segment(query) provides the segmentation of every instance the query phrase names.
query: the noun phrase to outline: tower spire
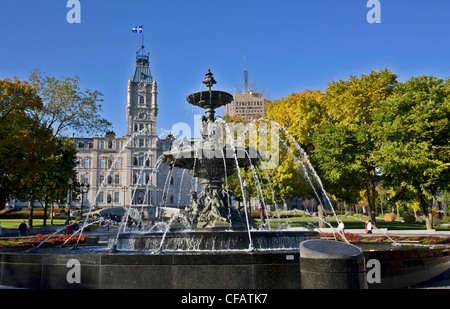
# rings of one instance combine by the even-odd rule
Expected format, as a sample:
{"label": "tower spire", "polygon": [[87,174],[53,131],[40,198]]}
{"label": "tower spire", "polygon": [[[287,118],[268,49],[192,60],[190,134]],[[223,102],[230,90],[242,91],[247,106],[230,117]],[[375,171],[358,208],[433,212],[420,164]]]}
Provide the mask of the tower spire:
{"label": "tower spire", "polygon": [[144,45],[144,25],[138,26],[131,28],[134,33],[141,33],[141,45],[140,49],[136,53],[136,65],[135,72],[132,78],[132,83],[138,83],[144,81],[148,85],[152,84],[152,77],[150,72],[149,63],[149,53],[145,50]]}
{"label": "tower spire", "polygon": [[244,53],[244,75],[245,89],[245,93],[248,93],[248,74],[246,66],[246,56]]}

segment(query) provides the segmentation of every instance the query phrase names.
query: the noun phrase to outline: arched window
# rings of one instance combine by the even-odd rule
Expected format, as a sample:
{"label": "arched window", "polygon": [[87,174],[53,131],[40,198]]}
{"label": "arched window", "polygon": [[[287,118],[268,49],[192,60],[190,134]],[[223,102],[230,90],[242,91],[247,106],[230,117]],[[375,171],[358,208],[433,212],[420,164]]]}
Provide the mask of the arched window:
{"label": "arched window", "polygon": [[140,96],[139,99],[140,106],[141,105],[143,105],[145,100],[144,96]]}

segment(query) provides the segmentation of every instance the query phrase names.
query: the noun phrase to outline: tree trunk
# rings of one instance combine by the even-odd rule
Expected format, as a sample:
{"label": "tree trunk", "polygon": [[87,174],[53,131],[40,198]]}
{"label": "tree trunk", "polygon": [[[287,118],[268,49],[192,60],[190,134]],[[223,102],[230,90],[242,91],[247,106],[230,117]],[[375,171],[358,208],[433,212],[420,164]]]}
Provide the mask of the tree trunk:
{"label": "tree trunk", "polygon": [[28,224],[29,228],[33,228],[33,213],[34,207],[35,193],[34,189],[32,189],[31,198],[30,197],[29,208],[29,222]]}
{"label": "tree trunk", "polygon": [[44,211],[43,226],[47,225],[46,224],[46,219],[48,207],[48,196],[46,195],[44,199]]}
{"label": "tree trunk", "polygon": [[324,217],[324,210],[321,204],[319,202],[317,206],[318,208],[319,225],[319,228],[325,228]]}
{"label": "tree trunk", "polygon": [[374,225],[376,221],[375,206],[376,208],[375,200],[375,196],[376,192],[374,182],[372,182],[371,185],[371,187],[366,189],[367,197],[367,203],[368,201],[367,210],[368,214]]}
{"label": "tree trunk", "polygon": [[[419,198],[419,204],[422,211],[423,212],[426,225],[426,226],[428,230],[433,229],[433,220],[432,207],[432,203],[429,202],[424,195],[419,192],[418,194]],[[420,189],[416,188],[417,189],[419,190]]]}

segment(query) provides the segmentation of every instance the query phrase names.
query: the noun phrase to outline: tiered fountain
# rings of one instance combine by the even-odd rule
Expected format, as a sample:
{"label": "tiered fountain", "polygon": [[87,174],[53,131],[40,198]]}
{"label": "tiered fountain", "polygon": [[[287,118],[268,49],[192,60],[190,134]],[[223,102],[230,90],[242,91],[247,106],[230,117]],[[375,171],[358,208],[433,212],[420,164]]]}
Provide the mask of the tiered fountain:
{"label": "tiered fountain", "polygon": [[[238,209],[231,204],[229,192],[224,187],[224,179],[237,172],[241,180],[240,169],[257,165],[258,157],[256,150],[228,144],[220,143],[221,127],[215,119],[215,109],[229,103],[234,99],[231,94],[221,91],[212,90],[212,86],[217,83],[209,69],[203,82],[208,90],[194,93],[187,96],[187,102],[193,105],[205,109],[205,116],[202,116],[201,141],[194,145],[186,145],[164,152],[161,161],[171,168],[180,168],[188,170],[192,176],[200,178],[201,188],[201,194],[191,190],[192,205],[189,211],[189,228],[184,223],[181,228],[160,232],[136,232],[120,233],[117,238],[111,239],[111,246],[116,250],[126,249],[127,250],[170,251],[237,250],[252,250],[289,249],[298,248],[300,242],[307,239],[319,237],[317,232],[307,231],[278,231],[256,230],[254,220],[245,208]],[[248,205],[244,194],[244,205]],[[172,224],[179,227],[181,224]]]}

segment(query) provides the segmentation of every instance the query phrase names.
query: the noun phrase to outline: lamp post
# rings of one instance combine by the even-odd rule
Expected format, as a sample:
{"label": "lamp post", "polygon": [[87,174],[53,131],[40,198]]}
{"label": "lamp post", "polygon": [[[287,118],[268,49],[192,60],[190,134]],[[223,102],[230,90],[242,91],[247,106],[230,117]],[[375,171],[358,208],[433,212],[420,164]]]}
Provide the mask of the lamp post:
{"label": "lamp post", "polygon": [[83,209],[84,195],[86,192],[86,196],[90,188],[90,185],[88,184],[85,185],[83,182],[80,186],[81,198],[81,211],[80,215],[81,219],[80,220],[84,219],[83,218]]}
{"label": "lamp post", "polygon": [[68,183],[68,193],[67,200],[68,208],[67,219],[66,223],[68,223],[70,219],[70,211],[72,200],[72,188],[73,182],[72,178],[69,178]]}
{"label": "lamp post", "polygon": [[123,193],[123,207],[126,207],[126,199],[125,201],[127,188],[128,187],[124,186],[122,187]]}

